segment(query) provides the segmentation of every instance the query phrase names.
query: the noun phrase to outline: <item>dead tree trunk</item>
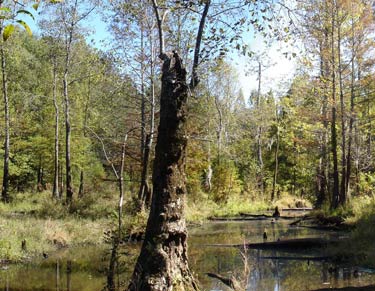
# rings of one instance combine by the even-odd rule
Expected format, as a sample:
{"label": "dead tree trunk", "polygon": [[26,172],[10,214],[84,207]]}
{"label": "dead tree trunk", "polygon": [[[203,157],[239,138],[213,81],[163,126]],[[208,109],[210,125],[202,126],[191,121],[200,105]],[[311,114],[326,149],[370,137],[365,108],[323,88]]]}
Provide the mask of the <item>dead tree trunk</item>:
{"label": "dead tree trunk", "polygon": [[128,290],[134,291],[139,290],[145,291],[158,290],[198,290],[188,266],[187,249],[187,232],[184,214],[185,196],[186,192],[185,183],[185,152],[187,141],[185,130],[186,114],[186,101],[188,93],[188,87],[186,81],[186,71],[178,54],[163,54],[163,68],[160,113],[160,120],[153,172],[153,195],[150,214],[147,225],[146,236]]}
{"label": "dead tree trunk", "polygon": [[160,51],[159,57],[163,60],[160,105],[160,118],[153,171],[153,196],[143,244],[127,291],[153,291],[162,290],[167,291],[178,290],[182,291],[199,290],[188,265],[187,246],[187,231],[184,213],[186,191],[185,182],[185,167],[187,138],[185,129],[186,119],[186,103],[189,90],[195,88],[199,82],[197,68],[199,63],[200,47],[206,20],[211,1],[207,0],[203,10],[197,34],[190,88],[186,81],[186,71],[179,55],[175,52],[166,54],[164,50],[163,22],[156,0],[152,1],[159,33]]}

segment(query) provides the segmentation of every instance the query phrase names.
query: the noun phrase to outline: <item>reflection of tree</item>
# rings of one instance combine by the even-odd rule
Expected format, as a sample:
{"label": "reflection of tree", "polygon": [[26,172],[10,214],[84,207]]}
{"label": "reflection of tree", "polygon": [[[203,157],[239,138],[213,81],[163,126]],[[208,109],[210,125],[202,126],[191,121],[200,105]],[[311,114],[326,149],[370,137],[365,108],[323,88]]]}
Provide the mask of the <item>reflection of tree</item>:
{"label": "reflection of tree", "polygon": [[55,285],[56,291],[59,291],[60,287],[60,264],[58,260],[56,261],[55,276]]}
{"label": "reflection of tree", "polygon": [[119,243],[117,238],[114,238],[113,241],[113,248],[112,246],[110,261],[108,270],[107,275],[107,285],[108,291],[115,291],[115,273],[117,262],[117,252]]}
{"label": "reflection of tree", "polygon": [[71,291],[71,281],[72,265],[72,261],[68,260],[67,263],[66,273],[67,275],[67,291]]}
{"label": "reflection of tree", "polygon": [[[105,269],[106,279],[106,285],[101,291],[113,291],[122,290],[126,286],[130,279],[132,269],[134,268],[136,258],[136,255],[139,251],[139,245],[124,244],[119,240],[117,236],[113,236],[112,241],[111,248],[102,259],[109,263]],[[124,250],[125,246],[127,248]]]}

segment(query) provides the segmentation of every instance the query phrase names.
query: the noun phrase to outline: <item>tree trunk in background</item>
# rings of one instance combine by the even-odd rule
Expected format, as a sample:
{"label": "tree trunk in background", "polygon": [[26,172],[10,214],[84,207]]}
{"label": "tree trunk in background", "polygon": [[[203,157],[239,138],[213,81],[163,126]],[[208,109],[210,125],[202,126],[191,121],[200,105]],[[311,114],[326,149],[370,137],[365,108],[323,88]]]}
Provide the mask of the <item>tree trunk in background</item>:
{"label": "tree trunk in background", "polygon": [[[346,160],[346,134],[345,117],[346,113],[345,112],[345,108],[343,88],[342,72],[341,49],[341,24],[338,20],[338,29],[337,27],[338,33],[337,46],[338,50],[337,55],[338,53],[338,64],[339,84],[340,98],[341,120],[341,138],[342,136],[341,147],[342,154],[341,165],[342,169],[341,176],[340,197],[339,201],[341,206],[346,203],[346,176],[347,178],[346,169],[347,165]],[[339,17],[337,14],[337,18]]]}
{"label": "tree trunk in background", "polygon": [[[63,77],[63,93],[65,105],[65,137],[66,147],[65,156],[66,164],[65,162],[66,170],[66,201],[69,205],[73,198],[72,176],[71,169],[71,135],[70,112],[70,101],[68,89],[68,85],[69,69],[71,62],[71,47],[73,39],[74,20],[71,21],[67,37],[65,41],[65,65]],[[75,5],[74,9],[77,9],[77,1],[75,1]]]}
{"label": "tree trunk in background", "polygon": [[[147,137],[147,141],[145,155],[145,167],[146,165],[145,180],[148,188],[145,197],[145,205],[150,208],[152,197],[152,191],[153,191],[148,184],[148,167],[150,158],[150,154],[152,149],[153,142],[155,129],[155,91],[154,76],[154,72],[153,63],[151,63],[152,68],[151,71],[151,100],[150,127],[150,131]],[[146,156],[146,152],[147,150],[147,154]]]}
{"label": "tree trunk in background", "polygon": [[[277,181],[278,173],[278,163],[279,145],[280,141],[279,126],[277,125],[276,141],[275,158],[275,165],[273,179],[271,197],[271,201],[274,201],[275,197]],[[276,113],[277,115],[277,112]]]}
{"label": "tree trunk in background", "polygon": [[356,57],[355,53],[356,47],[355,49],[355,44],[354,21],[352,14],[351,36],[352,40],[351,47],[351,57],[352,61],[351,66],[351,75],[350,98],[350,117],[349,121],[348,142],[348,147],[346,160],[347,166],[346,164],[346,169],[345,188],[347,192],[344,194],[347,198],[350,193],[349,189],[350,187],[350,181],[352,161],[352,149],[353,131],[354,119],[355,111],[354,113],[355,99],[355,61]]}
{"label": "tree trunk in background", "polygon": [[55,113],[55,126],[54,147],[54,172],[53,189],[52,196],[57,199],[61,198],[60,197],[59,188],[59,111],[57,99],[57,71],[56,56],[57,55],[53,56],[53,102]]}
{"label": "tree trunk in background", "polygon": [[144,49],[144,31],[143,22],[144,21],[140,20],[141,24],[141,49],[140,47],[141,53],[141,105],[141,147],[140,145],[141,151],[141,156],[144,156],[144,153],[146,145],[146,118],[145,109],[146,104],[145,83],[145,79],[144,77],[145,73],[144,58],[145,54]]}
{"label": "tree trunk in background", "polygon": [[323,127],[323,131],[321,137],[321,150],[319,162],[318,177],[318,195],[316,203],[316,207],[319,208],[322,206],[327,199],[328,189],[328,174],[329,164],[327,147],[328,143],[328,89],[326,85],[329,73],[329,69],[327,60],[324,56],[324,52],[326,48],[328,41],[328,35],[325,29],[325,35],[324,39],[320,45],[320,75],[321,81],[324,85],[323,89],[322,104],[321,111]]}
{"label": "tree trunk in background", "polygon": [[[4,162],[3,175],[2,196],[2,201],[7,203],[10,202],[9,191],[9,164],[10,142],[10,119],[9,108],[8,89],[5,54],[4,50],[4,46],[2,43],[0,48],[1,58],[2,82],[2,89],[4,104],[4,121],[5,125],[4,132],[5,137],[4,144]],[[2,28],[0,31],[2,35]]]}
{"label": "tree trunk in background", "polygon": [[178,54],[163,54],[162,82],[160,112],[160,122],[158,130],[158,137],[155,152],[155,158],[153,170],[153,194],[151,208],[146,231],[146,235],[128,290],[133,291],[140,290],[144,291],[159,290],[198,290],[188,266],[187,249],[187,232],[184,214],[185,197],[186,193],[185,182],[185,153],[187,141],[185,129],[186,117],[186,102],[188,94],[188,87],[186,83],[186,71]]}
{"label": "tree trunk in background", "polygon": [[[262,150],[262,118],[257,128],[257,154],[259,170],[258,181],[258,186],[260,189],[263,196],[264,193],[264,188],[263,173],[263,169],[264,163],[263,165]],[[260,61],[258,63],[258,89],[256,102],[256,106],[259,111],[261,93],[261,87],[262,69],[262,65]]]}
{"label": "tree trunk in background", "polygon": [[126,133],[122,147],[121,156],[121,160],[120,169],[118,177],[119,187],[119,194],[118,215],[118,241],[120,241],[122,237],[122,212],[123,208],[124,192],[124,181],[123,177],[124,175],[125,155],[126,145],[128,136]]}
{"label": "tree trunk in background", "polygon": [[80,182],[79,186],[78,195],[79,198],[83,197],[84,189],[84,172],[82,169],[80,172]]}
{"label": "tree trunk in background", "polygon": [[138,198],[141,204],[141,209],[145,207],[150,207],[152,192],[148,181],[149,171],[149,166],[150,156],[152,148],[155,128],[155,83],[154,79],[155,75],[154,68],[154,53],[153,38],[151,33],[150,36],[150,50],[151,54],[150,71],[150,83],[151,87],[150,102],[151,107],[150,116],[149,132],[146,136],[145,145],[143,153],[143,159],[142,168],[141,181],[140,188],[138,194]]}
{"label": "tree trunk in background", "polygon": [[[68,204],[71,203],[73,196],[72,182],[71,165],[71,150],[70,152],[71,144],[71,136],[70,113],[70,102],[68,92],[68,66],[66,66],[63,79],[64,96],[65,104],[65,131],[66,137],[65,135],[66,147],[65,157],[66,161],[66,201]],[[67,62],[69,58],[67,54]]]}
{"label": "tree trunk in background", "polygon": [[149,197],[150,197],[150,193],[149,193],[151,190],[148,183],[148,178],[147,180],[148,174],[149,160],[151,147],[152,143],[149,133],[146,137],[146,144],[143,155],[142,169],[141,178],[141,182],[140,189],[138,194],[138,198],[141,204],[141,209],[148,206],[146,201],[148,196]]}
{"label": "tree trunk in background", "polygon": [[[87,136],[87,128],[89,116],[89,108],[91,97],[91,79],[89,75],[88,83],[87,98],[85,106],[84,116],[83,131],[83,135],[85,139]],[[81,169],[80,178],[80,184],[79,188],[78,197],[83,197],[84,193],[84,171],[85,170]]]}
{"label": "tree trunk in background", "polygon": [[335,39],[334,35],[335,19],[335,9],[332,3],[332,13],[331,42],[331,48],[332,80],[332,98],[331,103],[332,101],[331,116],[331,148],[333,160],[333,190],[331,208],[337,208],[340,202],[339,183],[338,163],[337,148],[337,144],[336,113],[336,68],[335,64],[336,60],[335,55]]}
{"label": "tree trunk in background", "polygon": [[219,120],[219,122],[217,130],[217,144],[218,152],[217,154],[218,160],[219,165],[221,161],[222,138],[223,128],[223,117],[222,110],[219,103],[218,97],[215,97],[215,106],[218,114]]}
{"label": "tree trunk in background", "polygon": [[59,198],[61,199],[63,195],[64,189],[64,182],[63,169],[63,165],[61,162],[59,165]]}
{"label": "tree trunk in background", "polygon": [[39,192],[43,192],[41,191],[45,190],[44,175],[44,171],[42,161],[42,157],[40,157],[39,162],[38,170],[37,175],[37,191]]}

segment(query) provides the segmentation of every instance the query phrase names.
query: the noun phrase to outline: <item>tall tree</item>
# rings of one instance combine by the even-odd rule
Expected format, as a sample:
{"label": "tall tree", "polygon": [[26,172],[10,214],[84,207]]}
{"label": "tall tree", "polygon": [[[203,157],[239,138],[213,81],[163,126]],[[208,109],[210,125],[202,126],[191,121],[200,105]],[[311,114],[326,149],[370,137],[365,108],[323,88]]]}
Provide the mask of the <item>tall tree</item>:
{"label": "tall tree", "polygon": [[[4,113],[5,129],[4,136],[5,134],[4,147],[4,163],[3,174],[2,195],[2,200],[5,202],[9,202],[9,172],[10,138],[10,118],[9,107],[8,86],[6,62],[5,44],[3,40],[1,40],[0,49],[2,81],[2,92],[4,104]],[[3,25],[3,21],[1,20],[0,34],[2,34],[4,29]]]}

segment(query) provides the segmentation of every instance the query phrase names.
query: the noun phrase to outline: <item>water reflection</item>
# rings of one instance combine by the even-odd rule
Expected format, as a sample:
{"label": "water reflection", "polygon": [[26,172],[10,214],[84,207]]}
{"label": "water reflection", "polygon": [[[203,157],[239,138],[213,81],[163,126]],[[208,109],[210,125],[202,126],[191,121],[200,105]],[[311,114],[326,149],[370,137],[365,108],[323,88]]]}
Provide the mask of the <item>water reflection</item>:
{"label": "water reflection", "polygon": [[[335,232],[325,232],[303,228],[289,228],[288,222],[278,221],[274,223],[267,221],[248,221],[244,222],[231,222],[209,223],[198,228],[190,229],[189,250],[191,266],[201,283],[202,290],[219,290],[226,291],[230,289],[218,280],[207,277],[206,272],[215,273],[227,278],[234,278],[249,291],[279,291],[312,290],[322,288],[366,285],[375,283],[375,275],[355,268],[336,266],[328,262],[309,260],[301,260],[301,256],[320,256],[324,255],[311,250],[298,253],[294,253],[258,250],[247,250],[245,258],[243,251],[237,248],[220,246],[210,246],[210,244],[239,244],[245,242],[262,242],[264,229],[268,232],[268,241],[288,238],[336,236]],[[0,266],[0,290],[15,291],[96,291],[111,291],[124,290],[130,278],[140,245],[136,243],[130,244],[122,244],[112,240],[112,244],[103,247],[93,246],[87,246],[83,248],[63,249],[57,253],[28,265],[20,265]]]}

